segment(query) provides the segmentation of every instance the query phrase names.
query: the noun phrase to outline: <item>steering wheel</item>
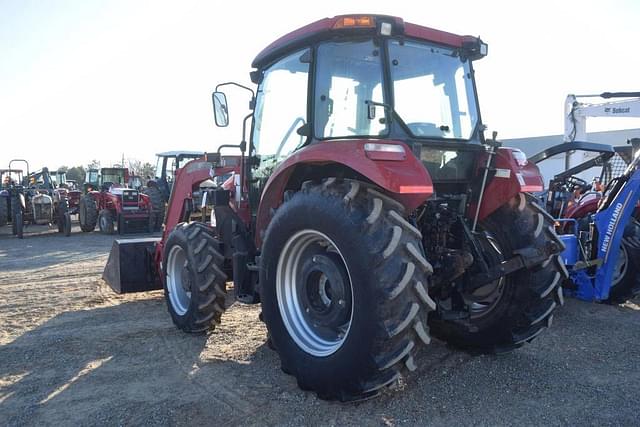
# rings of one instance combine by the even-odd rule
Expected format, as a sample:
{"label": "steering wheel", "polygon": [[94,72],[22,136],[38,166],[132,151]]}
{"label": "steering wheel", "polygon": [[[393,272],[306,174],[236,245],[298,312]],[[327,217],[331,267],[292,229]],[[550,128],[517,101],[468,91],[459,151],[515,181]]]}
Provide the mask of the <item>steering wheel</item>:
{"label": "steering wheel", "polygon": [[426,137],[430,136],[435,137],[439,137],[443,136],[445,131],[448,131],[448,126],[438,126],[434,123],[426,122],[412,122],[407,124],[407,126],[415,136],[422,137]]}
{"label": "steering wheel", "polygon": [[274,155],[275,159],[279,158],[281,152],[289,138],[295,129],[299,128],[298,123],[302,123],[302,125],[306,124],[305,119],[302,117],[297,117],[293,122],[286,132],[276,151],[275,156]]}
{"label": "steering wheel", "polygon": [[574,176],[570,176],[565,179],[565,182],[572,190],[578,188],[581,192],[586,191],[587,191],[591,188],[591,184],[590,184],[586,181],[578,177]]}

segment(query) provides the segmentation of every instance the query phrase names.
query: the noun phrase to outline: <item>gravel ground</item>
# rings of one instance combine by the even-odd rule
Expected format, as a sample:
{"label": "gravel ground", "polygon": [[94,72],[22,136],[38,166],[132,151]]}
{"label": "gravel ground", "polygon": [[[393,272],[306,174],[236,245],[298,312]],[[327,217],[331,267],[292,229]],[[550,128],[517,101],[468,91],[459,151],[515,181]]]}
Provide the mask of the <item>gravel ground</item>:
{"label": "gravel ground", "polygon": [[0,232],[0,425],[17,425],[427,425],[638,425],[640,401],[640,305],[640,299],[615,307],[570,300],[555,316],[553,327],[528,346],[504,356],[472,356],[435,341],[417,358],[419,369],[400,386],[375,399],[353,405],[320,401],[314,394],[298,390],[295,381],[280,370],[278,356],[265,345],[266,330],[258,320],[259,308],[230,303],[220,328],[208,337],[185,335],[172,326],[161,291],[122,296],[114,294],[100,278],[113,238],[95,233],[81,233],[78,229],[67,239],[42,227],[32,228],[24,240],[13,239],[4,228]]}

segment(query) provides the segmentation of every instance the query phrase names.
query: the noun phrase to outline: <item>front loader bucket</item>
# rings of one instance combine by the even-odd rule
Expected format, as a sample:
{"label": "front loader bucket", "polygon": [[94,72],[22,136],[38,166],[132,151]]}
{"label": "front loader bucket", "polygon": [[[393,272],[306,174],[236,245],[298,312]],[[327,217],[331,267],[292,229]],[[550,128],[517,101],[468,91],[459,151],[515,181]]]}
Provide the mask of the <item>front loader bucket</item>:
{"label": "front loader bucket", "polygon": [[160,238],[140,238],[136,239],[116,239],[113,244],[108,260],[103,273],[102,277],[116,293],[127,293],[148,291],[162,288],[161,282],[157,276],[154,261],[155,244],[160,241]]}

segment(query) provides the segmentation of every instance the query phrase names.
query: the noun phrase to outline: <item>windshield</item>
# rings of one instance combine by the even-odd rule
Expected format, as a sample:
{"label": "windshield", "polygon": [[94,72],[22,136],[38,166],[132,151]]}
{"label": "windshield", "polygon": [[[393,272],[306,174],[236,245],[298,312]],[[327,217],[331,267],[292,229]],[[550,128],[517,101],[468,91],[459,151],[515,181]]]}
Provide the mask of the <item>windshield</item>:
{"label": "windshield", "polygon": [[96,170],[89,170],[91,171],[87,171],[85,181],[89,183],[96,183],[98,180],[98,171]]}
{"label": "windshield", "polygon": [[101,179],[103,183],[109,183],[123,185],[124,183],[124,179],[125,173],[123,169],[109,170],[104,170],[103,168]]}
{"label": "windshield", "polygon": [[427,43],[391,40],[389,46],[390,74],[393,82],[394,104],[395,110],[407,125],[413,136],[422,137],[457,139],[470,139],[477,123],[478,117],[469,61],[462,62],[455,50]]}

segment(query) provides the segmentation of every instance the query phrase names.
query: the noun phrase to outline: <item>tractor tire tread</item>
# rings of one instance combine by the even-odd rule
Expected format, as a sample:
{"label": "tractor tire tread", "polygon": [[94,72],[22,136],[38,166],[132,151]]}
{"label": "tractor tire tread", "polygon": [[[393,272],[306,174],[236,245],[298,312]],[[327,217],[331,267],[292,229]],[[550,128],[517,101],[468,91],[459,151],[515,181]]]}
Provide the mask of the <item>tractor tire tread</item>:
{"label": "tractor tire tread", "polygon": [[194,282],[191,287],[191,301],[187,311],[182,317],[173,310],[169,296],[166,276],[163,277],[167,306],[175,325],[186,333],[202,333],[213,330],[221,322],[221,316],[225,310],[227,276],[223,273],[221,268],[225,257],[218,252],[220,246],[213,234],[213,230],[203,223],[193,222],[178,224],[167,239],[163,265],[166,265],[169,249],[176,244],[180,244],[187,253],[188,268],[190,268]]}
{"label": "tractor tire tread", "polygon": [[[82,232],[90,232],[94,231],[97,224],[98,218],[98,212],[95,200],[89,193],[81,197],[79,209],[81,210],[83,209],[83,205],[87,207],[85,209],[85,213],[84,224],[81,220],[80,225]],[[79,216],[82,218],[82,215]]]}
{"label": "tractor tire tread", "polygon": [[[381,280],[370,284],[376,288],[371,290],[379,296],[379,306],[372,310],[371,319],[377,331],[374,345],[370,353],[361,355],[363,363],[375,367],[364,377],[354,378],[346,389],[339,386],[313,383],[295,363],[282,352],[282,346],[275,343],[276,351],[280,354],[283,372],[296,376],[301,388],[315,391],[320,398],[330,400],[350,401],[366,399],[377,394],[379,390],[396,382],[403,375],[417,368],[415,354],[424,345],[430,343],[429,330],[427,323],[428,315],[436,306],[430,298],[424,298],[433,269],[421,251],[422,245],[420,232],[403,217],[405,209],[399,202],[384,194],[371,184],[353,180],[337,178],[327,178],[321,181],[307,181],[302,184],[300,190],[288,198],[278,210],[276,215],[283,215],[289,203],[294,203],[300,198],[312,198],[309,203],[321,196],[325,200],[329,198],[342,207],[345,216],[357,211],[357,219],[352,225],[362,231],[363,238],[372,243],[367,246],[375,273]],[[265,236],[266,246],[272,233],[278,233],[277,229],[269,227]],[[269,331],[272,340],[277,339],[275,331]],[[265,321],[270,330],[269,317],[265,315]],[[379,241],[379,236],[385,236],[384,241]],[[270,224],[278,223],[276,217]]]}

